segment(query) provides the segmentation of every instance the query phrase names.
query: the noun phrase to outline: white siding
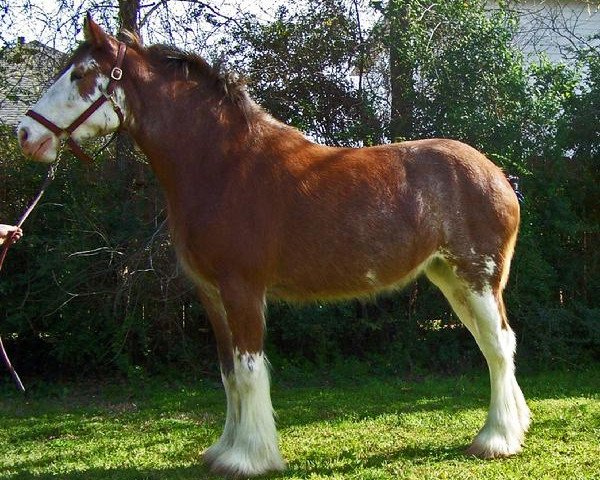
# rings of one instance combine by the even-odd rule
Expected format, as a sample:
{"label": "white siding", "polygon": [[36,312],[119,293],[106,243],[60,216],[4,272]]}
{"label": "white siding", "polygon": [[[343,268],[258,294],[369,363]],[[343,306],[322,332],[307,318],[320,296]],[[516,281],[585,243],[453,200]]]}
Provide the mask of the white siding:
{"label": "white siding", "polygon": [[582,1],[558,1],[529,0],[515,3],[514,8],[519,12],[520,20],[520,30],[517,40],[517,44],[532,61],[543,52],[553,62],[568,61],[573,59],[575,50],[590,45],[600,49],[600,39],[590,40],[594,35],[598,37],[600,33],[600,10],[597,3],[593,6],[589,3]]}
{"label": "white siding", "polygon": [[26,111],[39,97],[47,87],[65,55],[36,41],[23,45],[19,45],[4,52],[4,56],[0,60],[0,73],[6,81],[0,85],[0,124],[16,126]]}

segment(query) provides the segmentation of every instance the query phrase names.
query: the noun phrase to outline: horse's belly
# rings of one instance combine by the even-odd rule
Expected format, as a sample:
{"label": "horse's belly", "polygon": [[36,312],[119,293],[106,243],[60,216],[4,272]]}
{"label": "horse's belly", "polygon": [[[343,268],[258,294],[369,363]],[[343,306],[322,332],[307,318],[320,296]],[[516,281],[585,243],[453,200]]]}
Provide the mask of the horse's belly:
{"label": "horse's belly", "polygon": [[342,256],[331,261],[309,262],[304,262],[278,276],[268,287],[268,297],[291,301],[331,300],[371,296],[382,291],[400,288],[409,282],[421,272],[435,253],[432,249],[418,253],[410,252],[402,256],[387,256],[383,258],[372,257],[356,259]]}

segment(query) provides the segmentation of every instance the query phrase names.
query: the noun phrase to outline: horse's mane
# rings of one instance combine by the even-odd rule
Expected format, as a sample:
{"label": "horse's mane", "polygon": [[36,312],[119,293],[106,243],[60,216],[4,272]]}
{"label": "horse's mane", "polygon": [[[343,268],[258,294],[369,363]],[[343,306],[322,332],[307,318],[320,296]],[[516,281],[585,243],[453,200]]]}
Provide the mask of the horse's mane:
{"label": "horse's mane", "polygon": [[230,100],[234,105],[238,107],[246,119],[249,120],[250,114],[255,108],[246,90],[246,84],[242,78],[226,70],[222,61],[211,66],[204,58],[197,54],[185,51],[177,47],[166,44],[156,44],[146,47],[142,46],[140,38],[134,33],[127,31],[122,31],[118,37],[130,46],[141,52],[145,53],[154,60],[187,79],[195,79],[202,80],[219,95]]}

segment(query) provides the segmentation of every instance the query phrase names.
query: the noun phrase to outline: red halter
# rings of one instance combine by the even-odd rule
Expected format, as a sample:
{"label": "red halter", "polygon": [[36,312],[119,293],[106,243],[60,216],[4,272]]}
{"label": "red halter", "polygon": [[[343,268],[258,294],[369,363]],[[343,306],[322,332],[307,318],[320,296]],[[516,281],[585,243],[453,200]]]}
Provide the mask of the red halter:
{"label": "red halter", "polygon": [[110,101],[114,110],[119,118],[120,126],[124,121],[123,112],[113,97],[113,93],[116,86],[116,82],[120,81],[123,75],[122,66],[127,47],[125,43],[119,41],[118,48],[118,52],[115,64],[110,73],[110,79],[106,91],[82,113],[66,128],[61,128],[51,121],[47,119],[42,115],[32,110],[28,110],[25,114],[38,122],[59,137],[65,132],[67,135],[67,143],[74,154],[81,160],[88,163],[92,163],[92,160],[75,141],[71,136],[76,129],[82,124],[106,101]]}

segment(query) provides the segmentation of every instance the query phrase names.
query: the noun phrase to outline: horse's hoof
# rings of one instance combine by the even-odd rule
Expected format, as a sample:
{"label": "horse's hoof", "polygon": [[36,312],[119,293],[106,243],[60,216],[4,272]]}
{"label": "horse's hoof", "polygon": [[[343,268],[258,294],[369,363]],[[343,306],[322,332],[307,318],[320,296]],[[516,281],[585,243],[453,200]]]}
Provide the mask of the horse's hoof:
{"label": "horse's hoof", "polygon": [[230,478],[243,478],[252,477],[285,470],[286,465],[279,452],[271,452],[267,455],[263,455],[253,458],[246,452],[232,448],[225,450],[221,448],[217,444],[207,450],[203,455],[203,460],[214,474],[221,475]]}
{"label": "horse's hoof", "polygon": [[484,459],[491,459],[508,457],[517,454],[521,451],[521,440],[515,437],[507,437],[498,433],[482,430],[475,438],[467,450],[467,454],[472,455]]}

